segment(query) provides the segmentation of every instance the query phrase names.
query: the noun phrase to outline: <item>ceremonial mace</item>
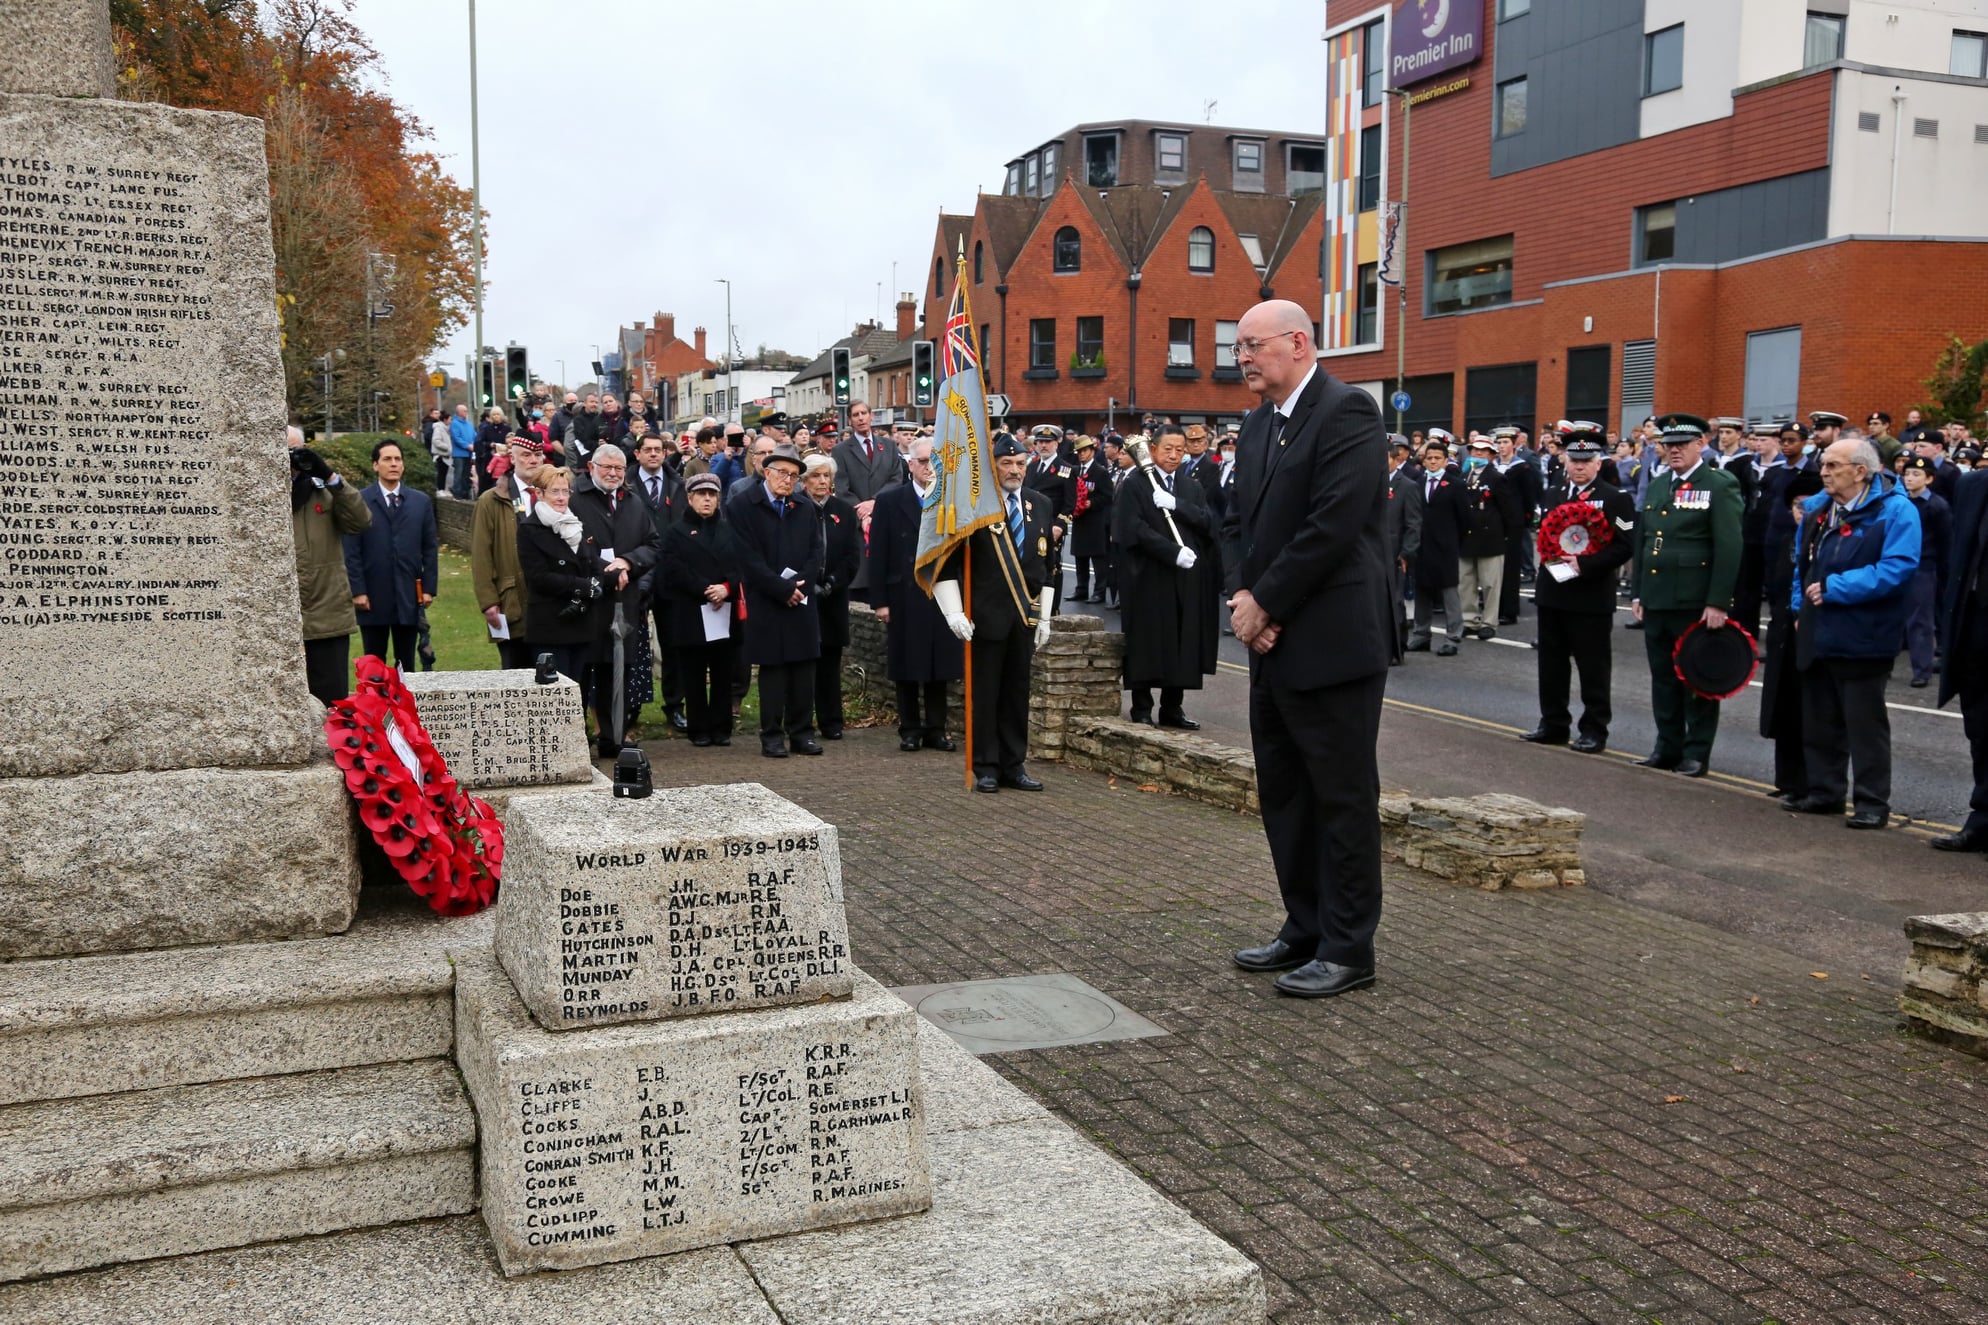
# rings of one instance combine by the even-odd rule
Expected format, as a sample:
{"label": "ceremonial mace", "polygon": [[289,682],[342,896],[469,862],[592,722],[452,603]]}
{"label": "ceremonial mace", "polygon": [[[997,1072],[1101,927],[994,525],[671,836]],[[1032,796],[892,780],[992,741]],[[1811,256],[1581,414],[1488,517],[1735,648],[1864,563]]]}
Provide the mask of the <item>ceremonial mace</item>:
{"label": "ceremonial mace", "polygon": [[[1151,459],[1148,440],[1144,434],[1138,434],[1126,440],[1126,448],[1149,482],[1152,491],[1157,492],[1162,488],[1162,481]],[[1187,547],[1175,523],[1172,512],[1163,509],[1162,513],[1178,546]]]}

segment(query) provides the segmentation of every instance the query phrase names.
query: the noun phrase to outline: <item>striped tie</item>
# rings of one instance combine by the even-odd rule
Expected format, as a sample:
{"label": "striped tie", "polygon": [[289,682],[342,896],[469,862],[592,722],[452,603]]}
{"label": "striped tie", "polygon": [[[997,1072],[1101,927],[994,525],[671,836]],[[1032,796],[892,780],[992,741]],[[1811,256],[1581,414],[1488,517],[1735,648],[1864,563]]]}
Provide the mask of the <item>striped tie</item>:
{"label": "striped tie", "polygon": [[1013,541],[1018,553],[1024,549],[1026,538],[1026,526],[1019,494],[1011,494],[1009,498],[1009,509],[1008,524]]}

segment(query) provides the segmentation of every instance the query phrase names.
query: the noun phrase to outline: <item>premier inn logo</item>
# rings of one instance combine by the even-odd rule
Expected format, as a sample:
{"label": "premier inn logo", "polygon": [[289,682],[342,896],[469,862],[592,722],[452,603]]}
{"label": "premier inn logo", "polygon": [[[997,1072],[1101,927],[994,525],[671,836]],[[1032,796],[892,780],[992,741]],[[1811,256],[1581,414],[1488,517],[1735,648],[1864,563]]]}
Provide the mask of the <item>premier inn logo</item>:
{"label": "premier inn logo", "polygon": [[1422,36],[1429,38],[1435,38],[1441,35],[1448,22],[1450,6],[1450,0],[1417,0],[1417,6],[1422,22]]}
{"label": "premier inn logo", "polygon": [[1411,0],[1400,7],[1394,15],[1390,57],[1391,85],[1398,87],[1473,61],[1481,55],[1482,5],[1473,0]]}

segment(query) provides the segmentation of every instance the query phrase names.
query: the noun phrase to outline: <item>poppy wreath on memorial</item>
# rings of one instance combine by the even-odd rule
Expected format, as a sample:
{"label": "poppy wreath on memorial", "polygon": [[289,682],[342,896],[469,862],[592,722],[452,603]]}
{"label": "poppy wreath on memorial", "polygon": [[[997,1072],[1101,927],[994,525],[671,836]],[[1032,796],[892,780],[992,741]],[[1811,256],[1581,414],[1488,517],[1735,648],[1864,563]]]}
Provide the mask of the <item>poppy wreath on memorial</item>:
{"label": "poppy wreath on memorial", "polygon": [[360,820],[401,878],[440,915],[465,916],[489,907],[497,893],[504,847],[502,826],[487,803],[462,791],[418,719],[413,699],[396,670],[370,654],[357,661],[355,693],[327,708],[324,726],[332,754],[359,809]]}
{"label": "poppy wreath on memorial", "polygon": [[1537,538],[1537,550],[1542,560],[1592,555],[1607,547],[1614,537],[1605,511],[1584,502],[1569,502],[1556,507],[1543,518]]}

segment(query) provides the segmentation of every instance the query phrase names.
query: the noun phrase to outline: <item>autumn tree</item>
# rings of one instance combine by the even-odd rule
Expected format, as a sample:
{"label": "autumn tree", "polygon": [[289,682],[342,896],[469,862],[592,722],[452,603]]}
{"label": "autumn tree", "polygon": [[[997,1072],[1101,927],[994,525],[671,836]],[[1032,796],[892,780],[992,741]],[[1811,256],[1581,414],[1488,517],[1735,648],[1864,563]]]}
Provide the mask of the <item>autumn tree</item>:
{"label": "autumn tree", "polygon": [[[367,81],[379,68],[378,54],[350,18],[350,0],[111,0],[125,97],[251,115],[265,122],[270,166],[271,211],[288,401],[293,416],[316,419],[324,407],[311,361],[331,351],[345,354],[335,379],[334,410],[339,427],[356,427],[377,389],[383,426],[409,427],[420,412],[416,393],[429,356],[467,319],[472,299],[472,198],[421,145],[428,133],[418,120]],[[389,317],[369,320],[368,254],[389,258],[395,276],[380,292],[395,308]]]}

